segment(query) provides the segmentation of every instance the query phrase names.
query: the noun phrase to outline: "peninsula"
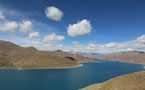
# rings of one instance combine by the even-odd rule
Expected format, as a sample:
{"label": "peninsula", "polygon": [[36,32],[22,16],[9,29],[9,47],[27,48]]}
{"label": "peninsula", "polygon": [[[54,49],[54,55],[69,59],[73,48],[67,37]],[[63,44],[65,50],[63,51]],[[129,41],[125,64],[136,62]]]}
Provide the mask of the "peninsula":
{"label": "peninsula", "polygon": [[55,69],[70,68],[79,67],[83,65],[79,63],[90,62],[97,62],[97,61],[90,59],[86,57],[82,57],[82,56],[76,54],[72,54],[65,52],[60,52],[46,51],[42,51],[38,50],[33,47],[22,47],[15,44],[7,41],[2,41],[1,39],[0,44],[0,68],[6,68],[25,69]]}

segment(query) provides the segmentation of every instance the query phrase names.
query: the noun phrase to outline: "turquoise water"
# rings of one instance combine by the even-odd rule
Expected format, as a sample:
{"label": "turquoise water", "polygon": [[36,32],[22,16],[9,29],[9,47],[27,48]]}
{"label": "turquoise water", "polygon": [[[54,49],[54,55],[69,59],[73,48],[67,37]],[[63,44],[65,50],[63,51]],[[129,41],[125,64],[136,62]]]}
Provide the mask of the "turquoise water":
{"label": "turquoise water", "polygon": [[105,81],[111,78],[125,74],[126,74],[143,70],[142,65],[129,63],[116,62],[112,61],[107,61],[103,60],[102,62],[98,63],[85,63],[83,67],[71,69],[61,69],[39,70],[15,70],[1,69],[0,72],[0,90],[76,90],[84,87],[91,84],[98,83]]}

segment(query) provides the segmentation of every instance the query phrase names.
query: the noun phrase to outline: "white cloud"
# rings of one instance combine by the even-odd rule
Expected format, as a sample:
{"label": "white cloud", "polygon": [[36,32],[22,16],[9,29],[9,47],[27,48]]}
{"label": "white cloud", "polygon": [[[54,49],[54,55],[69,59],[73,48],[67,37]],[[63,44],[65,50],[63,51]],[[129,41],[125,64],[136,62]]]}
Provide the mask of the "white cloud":
{"label": "white cloud", "polygon": [[31,21],[22,21],[22,23],[20,23],[20,32],[32,32],[33,30],[33,25]]}
{"label": "white cloud", "polygon": [[5,20],[5,18],[2,12],[0,10],[0,19]]}
{"label": "white cloud", "polygon": [[0,31],[9,31],[13,32],[18,28],[18,24],[14,21],[8,21],[4,22],[4,24],[0,24]]}
{"label": "white cloud", "polygon": [[[108,53],[124,51],[130,51],[134,50],[145,51],[145,35],[143,35],[139,37],[134,40],[132,40],[120,43],[114,42],[109,43],[105,44],[96,44],[92,43],[86,44],[82,44],[79,42],[78,41],[72,42],[72,46],[64,45],[58,45],[54,44],[60,41],[62,41],[66,38],[65,37],[60,35],[56,35],[55,33],[44,36],[44,38],[41,43],[40,38],[40,37],[38,32],[33,32],[33,24],[29,21],[24,21],[20,24],[23,25],[20,27],[23,33],[24,32],[31,32],[28,38],[26,38],[30,40],[24,40],[24,38],[17,37],[14,35],[10,35],[9,37],[13,38],[13,37],[17,38],[14,40],[19,40],[19,42],[29,42],[24,45],[27,46],[34,46],[38,48],[38,49],[45,50],[55,50],[60,49],[66,51],[75,52],[79,52],[96,53]],[[81,36],[90,34],[92,28],[89,21],[85,19],[75,24],[71,25],[69,25],[68,30],[68,35],[72,36],[73,37]],[[17,22],[14,21],[10,21],[6,19],[4,15],[0,11],[0,31],[11,31],[11,32],[15,31],[18,27],[18,26]],[[25,43],[21,44],[22,45]],[[38,23],[37,25],[39,25]],[[31,41],[32,40],[34,41]]]}
{"label": "white cloud", "polygon": [[57,34],[54,33],[44,36],[44,39],[41,41],[46,44],[51,44],[49,45],[53,44],[58,43],[56,42],[62,41],[66,38],[65,37],[60,35],[55,35]]}
{"label": "white cloud", "polygon": [[112,48],[117,46],[118,44],[113,42],[111,43],[109,43],[104,46],[111,48]]}
{"label": "white cloud", "polygon": [[[110,53],[124,51],[130,51],[134,50],[141,51],[145,51],[145,35],[143,35],[139,37],[135,40],[128,41],[120,43],[116,43],[114,42],[102,45],[100,44],[91,44],[83,45],[81,44],[77,46],[81,46],[80,45],[82,46],[78,48],[81,48],[80,52],[86,52],[101,53]],[[84,51],[83,49],[84,47]]]}
{"label": "white cloud", "polygon": [[77,23],[72,25],[70,24],[67,29],[67,32],[69,36],[75,37],[89,35],[91,33],[91,29],[92,29],[90,22],[87,20],[85,19]]}
{"label": "white cloud", "polygon": [[[145,51],[145,38],[143,38],[145,35],[144,35],[140,37],[139,37],[135,40],[128,41],[120,43],[110,42],[112,43],[104,44],[91,44],[93,43],[85,44],[81,44],[80,42],[76,41],[72,42],[72,46],[64,45],[52,45],[54,46],[46,45],[41,45],[37,48],[44,50],[56,50],[58,49],[70,52],[80,52],[85,53],[83,52],[90,53],[104,53],[102,54],[107,53],[119,52],[124,51],[131,51],[135,50],[140,51]],[[37,47],[37,46],[38,45],[34,46]],[[139,40],[141,39],[142,41]]]}
{"label": "white cloud", "polygon": [[145,42],[145,35],[143,35],[139,37],[136,39],[141,42]]}
{"label": "white cloud", "polygon": [[18,28],[18,24],[14,21],[12,21],[6,20],[6,19],[2,12],[0,10],[0,18],[2,21],[0,23],[0,31],[9,31],[13,32]]}
{"label": "white cloud", "polygon": [[40,36],[38,32],[33,32],[29,34],[29,38],[26,39],[30,40],[40,40]]}
{"label": "white cloud", "polygon": [[45,11],[45,13],[47,17],[48,18],[56,21],[60,21],[63,16],[63,12],[57,8],[53,6],[49,7],[47,7]]}

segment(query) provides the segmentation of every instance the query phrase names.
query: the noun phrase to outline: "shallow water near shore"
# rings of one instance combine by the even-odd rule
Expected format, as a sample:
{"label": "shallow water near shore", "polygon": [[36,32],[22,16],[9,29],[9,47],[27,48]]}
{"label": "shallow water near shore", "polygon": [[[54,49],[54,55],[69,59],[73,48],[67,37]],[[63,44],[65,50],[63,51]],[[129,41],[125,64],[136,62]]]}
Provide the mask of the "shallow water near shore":
{"label": "shallow water near shore", "polygon": [[77,90],[81,88],[83,88],[91,84],[93,84],[103,82],[107,80],[121,75],[139,71],[144,70],[143,65],[139,64],[127,63],[115,61],[100,60],[98,60],[103,62],[95,63],[86,63],[82,64],[85,66],[71,69],[49,69],[31,70],[24,70],[6,69],[0,69],[0,90]]}

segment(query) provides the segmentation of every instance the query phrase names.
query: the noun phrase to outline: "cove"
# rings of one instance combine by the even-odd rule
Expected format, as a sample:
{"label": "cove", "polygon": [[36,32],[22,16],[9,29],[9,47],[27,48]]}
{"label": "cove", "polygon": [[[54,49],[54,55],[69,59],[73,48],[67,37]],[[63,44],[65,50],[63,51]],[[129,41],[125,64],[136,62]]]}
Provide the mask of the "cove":
{"label": "cove", "polygon": [[[115,61],[99,60],[102,62],[96,63],[86,63],[82,64],[85,65],[82,67],[70,69],[49,69],[31,70],[24,70],[6,69],[0,69],[0,90],[77,90],[84,87],[89,85],[92,84],[103,82],[107,80],[121,75],[135,72],[143,70],[145,70],[141,64],[126,63],[122,62]],[[96,60],[98,60],[97,58]]]}

